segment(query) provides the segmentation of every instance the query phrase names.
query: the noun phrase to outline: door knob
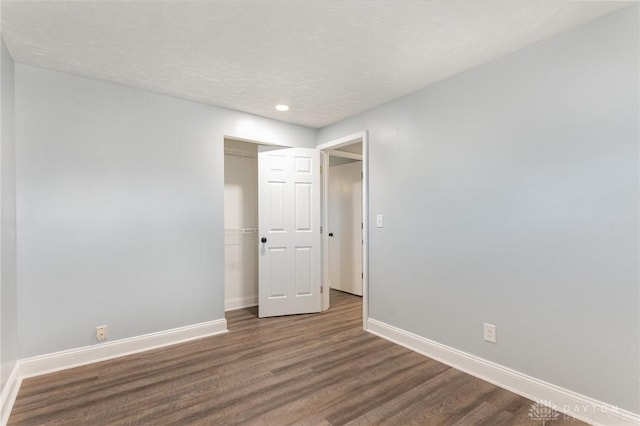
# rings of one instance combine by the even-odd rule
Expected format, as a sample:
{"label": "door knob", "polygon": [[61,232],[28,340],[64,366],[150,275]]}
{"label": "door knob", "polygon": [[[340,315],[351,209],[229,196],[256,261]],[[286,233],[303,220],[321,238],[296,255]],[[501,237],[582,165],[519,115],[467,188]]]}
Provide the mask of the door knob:
{"label": "door knob", "polygon": [[327,235],[329,235],[329,237],[333,237],[335,235],[331,232]]}
{"label": "door knob", "polygon": [[262,237],[261,240],[262,243],[266,243],[267,242],[267,238],[266,237]]}

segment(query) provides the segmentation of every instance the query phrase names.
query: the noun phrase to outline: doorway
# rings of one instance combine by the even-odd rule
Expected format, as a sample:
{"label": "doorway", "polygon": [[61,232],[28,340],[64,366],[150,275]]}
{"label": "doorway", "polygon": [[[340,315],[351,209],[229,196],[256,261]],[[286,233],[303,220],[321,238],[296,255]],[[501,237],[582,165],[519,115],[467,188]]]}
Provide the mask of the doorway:
{"label": "doorway", "polygon": [[[261,238],[259,222],[260,162],[259,145],[277,146],[271,143],[225,138],[225,310],[236,309],[258,305],[260,297],[260,266],[261,256],[267,247],[258,242],[266,239],[270,242],[271,238]],[[328,179],[330,175],[331,157],[360,161],[361,185],[360,257],[354,247],[354,258],[361,260],[361,266],[354,269],[360,271],[361,292],[363,299],[363,328],[367,329],[368,303],[368,134],[364,131],[317,146],[314,150],[321,153],[322,185],[322,221],[320,231],[324,228],[321,247],[322,255],[321,265],[322,273],[321,294],[323,311],[329,308],[330,297],[329,274],[329,249],[330,245],[328,229],[331,227],[328,206]],[[312,162],[302,161],[303,157],[297,156],[295,168],[304,171]],[[339,166],[342,160],[334,160],[333,166]],[[260,252],[256,253],[255,246],[261,246]]]}
{"label": "doorway", "polygon": [[[318,148],[323,154],[323,225],[327,231],[323,233],[323,285],[325,289],[323,305],[329,307],[329,289],[331,285],[331,236],[332,230],[330,193],[331,165],[331,158],[336,157],[350,160],[360,161],[361,193],[351,197],[352,200],[359,195],[360,211],[361,216],[360,223],[360,245],[355,241],[352,258],[361,261],[361,267],[356,266],[356,272],[360,268],[360,287],[363,300],[363,328],[367,330],[368,308],[368,248],[369,242],[368,229],[368,133],[363,131],[319,145]],[[339,166],[345,160],[334,160],[334,167]],[[357,233],[357,218],[355,230],[350,231]],[[336,238],[335,232],[332,238]]]}
{"label": "doorway", "polygon": [[320,312],[322,308],[322,291],[321,260],[322,252],[321,229],[321,211],[320,152],[315,148],[290,147],[261,142],[224,138],[224,154],[225,292],[225,311],[258,305],[259,316],[263,317]]}
{"label": "doorway", "polygon": [[360,142],[338,149],[329,151],[328,188],[328,223],[327,228],[329,239],[329,288],[353,294],[362,297],[362,233],[363,229],[362,216],[362,143]]}

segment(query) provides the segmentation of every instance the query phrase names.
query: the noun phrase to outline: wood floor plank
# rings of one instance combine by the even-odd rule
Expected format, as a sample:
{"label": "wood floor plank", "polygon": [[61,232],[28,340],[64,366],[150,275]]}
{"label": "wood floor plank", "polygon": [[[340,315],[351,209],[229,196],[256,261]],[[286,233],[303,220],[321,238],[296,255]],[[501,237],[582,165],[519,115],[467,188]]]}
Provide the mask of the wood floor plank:
{"label": "wood floor plank", "polygon": [[[332,309],[320,314],[258,319],[256,307],[227,312],[229,333],[28,379],[23,382],[9,420],[9,425],[256,425],[402,425],[413,424],[436,425],[536,425],[527,416],[531,401],[362,331],[362,298],[331,290]],[[558,424],[581,425],[578,421],[560,416]]]}

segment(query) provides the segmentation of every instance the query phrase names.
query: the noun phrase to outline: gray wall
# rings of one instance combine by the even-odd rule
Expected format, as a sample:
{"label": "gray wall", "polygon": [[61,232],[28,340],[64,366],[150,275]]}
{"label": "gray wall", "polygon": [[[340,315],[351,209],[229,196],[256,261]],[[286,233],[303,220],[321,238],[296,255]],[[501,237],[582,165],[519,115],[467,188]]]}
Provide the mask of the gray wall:
{"label": "gray wall", "polygon": [[[385,228],[370,230],[370,317],[628,410],[640,413],[640,302],[638,268],[639,242],[639,11],[637,4],[319,131],[319,144],[365,129],[370,131],[370,223],[378,212],[385,215]],[[482,341],[482,322],[497,324],[497,345]]]}
{"label": "gray wall", "polygon": [[17,293],[16,270],[16,183],[15,160],[15,131],[14,108],[14,63],[5,45],[4,41],[0,36],[1,62],[1,90],[0,94],[1,102],[1,127],[0,157],[1,167],[0,184],[1,200],[0,205],[1,217],[0,222],[1,264],[0,268],[1,332],[0,358],[1,362],[1,385],[3,389],[17,359]]}
{"label": "gray wall", "polygon": [[224,318],[223,135],[303,146],[316,146],[315,130],[112,84],[16,64],[17,195],[18,247],[19,358],[95,344],[95,326],[105,324],[109,326],[109,341]]}

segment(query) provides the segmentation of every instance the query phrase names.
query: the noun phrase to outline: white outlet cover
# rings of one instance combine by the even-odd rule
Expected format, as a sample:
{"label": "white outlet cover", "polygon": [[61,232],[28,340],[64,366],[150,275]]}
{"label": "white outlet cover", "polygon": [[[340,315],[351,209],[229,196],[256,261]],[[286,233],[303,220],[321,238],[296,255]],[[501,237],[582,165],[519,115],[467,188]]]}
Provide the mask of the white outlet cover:
{"label": "white outlet cover", "polygon": [[493,343],[497,343],[497,335],[496,326],[493,324],[484,323],[484,340]]}
{"label": "white outlet cover", "polygon": [[96,339],[99,341],[103,341],[107,340],[107,327],[105,324],[104,326],[100,326],[96,327]]}

